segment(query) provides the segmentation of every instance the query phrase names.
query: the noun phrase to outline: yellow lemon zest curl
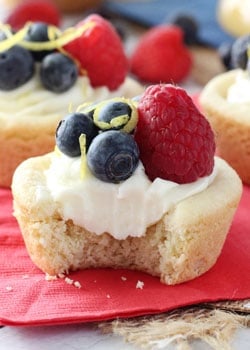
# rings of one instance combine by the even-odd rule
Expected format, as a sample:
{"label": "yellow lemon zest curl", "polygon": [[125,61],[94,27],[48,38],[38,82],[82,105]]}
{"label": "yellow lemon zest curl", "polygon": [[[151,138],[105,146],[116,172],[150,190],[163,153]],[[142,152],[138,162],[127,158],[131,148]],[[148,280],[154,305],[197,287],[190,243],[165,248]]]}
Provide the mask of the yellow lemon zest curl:
{"label": "yellow lemon zest curl", "polygon": [[43,42],[36,42],[28,41],[24,40],[25,36],[27,33],[32,22],[26,23],[24,27],[16,33],[11,35],[8,35],[6,39],[0,42],[0,53],[9,49],[13,46],[17,44],[25,48],[33,51],[50,50],[56,49],[60,50],[62,47],[75,39],[79,37],[86,31],[96,25],[94,21],[88,21],[78,28],[71,27],[62,32],[55,26],[51,26],[48,30],[48,37],[52,40]]}
{"label": "yellow lemon zest curl", "polygon": [[[135,104],[132,100],[124,98],[125,97],[117,97],[101,102],[97,105],[93,115],[93,119],[95,124],[96,125],[103,130],[108,130],[115,127],[115,128],[119,128],[120,126],[120,130],[129,133],[134,129],[138,121],[138,115],[137,108]],[[126,115],[120,115],[116,117],[112,118],[110,122],[100,121],[99,118],[99,114],[105,105],[111,102],[122,102],[128,104],[131,109],[131,114],[130,116]]]}
{"label": "yellow lemon zest curl", "polygon": [[0,30],[6,35],[7,39],[8,37],[13,35],[12,31],[11,30],[11,26],[8,24],[0,23]]}
{"label": "yellow lemon zest curl", "polygon": [[61,152],[57,145],[55,145],[54,150],[55,155],[59,157],[63,154]]}
{"label": "yellow lemon zest curl", "polygon": [[94,109],[97,107],[98,103],[92,102],[84,102],[83,104],[79,105],[76,109],[76,113],[80,113],[87,114],[90,112],[94,112]]}
{"label": "yellow lemon zest curl", "polygon": [[81,160],[80,171],[80,175],[81,179],[84,179],[87,175],[89,172],[88,166],[87,165],[86,148],[86,136],[85,134],[81,134],[79,138],[79,141],[81,153]]}
{"label": "yellow lemon zest curl", "polygon": [[[10,31],[9,34],[11,33],[11,35],[7,35],[7,38],[4,40],[0,42],[0,52],[6,51],[7,50],[14,46],[14,45],[19,44],[21,43],[28,31],[30,24],[31,23],[26,23],[26,24],[22,29],[17,32],[13,34]],[[0,29],[4,28],[4,24],[3,27]],[[7,32],[5,31],[4,31],[5,33]]]}

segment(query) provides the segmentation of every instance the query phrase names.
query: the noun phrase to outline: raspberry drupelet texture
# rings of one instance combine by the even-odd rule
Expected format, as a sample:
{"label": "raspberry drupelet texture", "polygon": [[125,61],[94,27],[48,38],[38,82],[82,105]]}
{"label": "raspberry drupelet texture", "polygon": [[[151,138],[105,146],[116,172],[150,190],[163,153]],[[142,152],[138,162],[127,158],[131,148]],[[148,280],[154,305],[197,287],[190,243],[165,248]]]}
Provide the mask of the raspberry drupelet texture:
{"label": "raspberry drupelet texture", "polygon": [[95,14],[90,15],[84,20],[77,24],[77,29],[87,22],[92,22],[95,24],[81,35],[64,46],[65,51],[69,53],[73,57],[80,63],[82,69],[87,72],[87,74],[93,87],[106,86],[112,91],[118,88],[124,81],[128,71],[128,61],[124,51],[122,42],[117,32],[109,22],[100,16]]}
{"label": "raspberry drupelet texture", "polygon": [[139,102],[138,108],[139,118],[135,134],[135,139],[139,147],[140,153],[140,157],[145,168],[146,173],[152,181],[157,177],[179,183],[189,183],[194,181],[201,177],[208,175],[212,172],[214,164],[215,144],[214,135],[210,125],[206,118],[202,115],[186,92],[181,88],[168,84],[149,86],[145,91]]}

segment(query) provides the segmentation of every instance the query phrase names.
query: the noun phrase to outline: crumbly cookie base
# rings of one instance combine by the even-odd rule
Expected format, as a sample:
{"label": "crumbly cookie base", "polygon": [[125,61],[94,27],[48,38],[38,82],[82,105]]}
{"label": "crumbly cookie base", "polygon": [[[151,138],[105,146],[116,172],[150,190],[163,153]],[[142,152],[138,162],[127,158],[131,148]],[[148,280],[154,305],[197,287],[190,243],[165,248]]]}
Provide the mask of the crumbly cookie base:
{"label": "crumbly cookie base", "polygon": [[233,70],[218,76],[210,81],[203,90],[200,96],[200,104],[206,116],[210,122],[215,132],[218,154],[230,164],[237,172],[245,184],[250,184],[250,120],[249,116],[250,110],[250,104],[237,104],[229,103],[226,98],[228,88],[235,80],[239,70]]}
{"label": "crumbly cookie base", "polygon": [[20,226],[29,255],[35,264],[42,270],[50,275],[54,275],[79,269],[108,267],[140,270],[155,276],[159,276],[162,282],[168,284],[177,284],[194,278],[204,273],[214,265],[221,251],[229,229],[242,192],[242,184],[235,171],[222,160],[219,160],[219,171],[213,183],[204,191],[184,200],[172,208],[160,221],[148,228],[144,235],[138,238],[132,237],[122,240],[115,239],[108,233],[97,235],[77,226],[70,220],[65,221],[60,212],[60,207],[53,200],[46,186],[44,171],[49,167],[51,160],[51,154],[30,159],[22,163],[15,172],[12,187],[14,199],[14,213]]}
{"label": "crumbly cookie base", "polygon": [[[12,118],[11,115],[1,116],[0,141],[0,187],[10,187],[11,185],[13,173],[19,164],[30,157],[39,156],[47,153],[53,151],[55,144],[55,133],[57,125],[64,115],[58,112],[50,116],[38,116],[34,115],[33,118],[28,118],[22,117],[20,120]],[[117,94],[123,93],[123,97],[132,98],[140,94],[144,91],[144,87],[134,79],[127,77]],[[115,92],[111,92],[111,96],[117,95]],[[65,115],[69,112],[65,109]],[[79,104],[84,103],[83,99]]]}

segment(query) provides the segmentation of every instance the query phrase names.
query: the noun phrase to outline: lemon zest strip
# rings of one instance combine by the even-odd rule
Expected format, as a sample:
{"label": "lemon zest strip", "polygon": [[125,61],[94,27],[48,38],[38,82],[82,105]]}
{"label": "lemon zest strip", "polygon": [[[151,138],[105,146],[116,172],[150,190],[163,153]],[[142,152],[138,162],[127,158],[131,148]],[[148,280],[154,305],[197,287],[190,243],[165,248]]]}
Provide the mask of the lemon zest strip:
{"label": "lemon zest strip", "polygon": [[128,115],[121,115],[111,119],[110,123],[111,127],[123,127],[129,120],[130,119]]}
{"label": "lemon zest strip", "polygon": [[61,33],[56,27],[52,26],[48,32],[48,36],[53,38],[52,40],[44,42],[33,42],[24,40],[25,35],[26,35],[31,24],[31,22],[27,22],[23,28],[16,33],[8,36],[6,40],[0,42],[0,52],[5,51],[17,44],[29,50],[35,51],[48,50],[58,49],[79,37],[86,31],[96,25],[94,21],[89,21],[84,24],[78,28],[71,27],[67,29]]}
{"label": "lemon zest strip", "polygon": [[84,179],[86,176],[88,172],[87,162],[86,153],[86,136],[85,134],[81,134],[79,138],[79,141],[81,153],[81,160],[80,171],[80,175],[81,179]]}
{"label": "lemon zest strip", "polygon": [[56,144],[54,148],[55,155],[60,157],[62,154],[60,150]]}
{"label": "lemon zest strip", "polygon": [[0,23],[0,30],[5,34],[7,38],[13,35],[13,33],[12,33],[10,25],[2,23]]}
{"label": "lemon zest strip", "polygon": [[7,39],[0,42],[0,52],[6,51],[12,47],[17,44],[20,44],[25,36],[29,28],[30,24],[31,23],[27,23],[21,30],[14,34],[13,34],[7,38]]}
{"label": "lemon zest strip", "polygon": [[49,25],[47,31],[48,36],[49,40],[50,41],[55,39],[62,35],[62,33],[60,29],[55,26],[51,25]]}
{"label": "lemon zest strip", "polygon": [[95,22],[91,21],[89,21],[80,27],[76,29],[72,27],[67,29],[63,32],[61,36],[53,40],[45,42],[33,42],[23,41],[19,44],[21,45],[25,48],[30,49],[34,51],[47,50],[52,50],[56,48],[60,48],[65,45],[77,38],[81,36],[84,32],[91,28],[95,25]]}
{"label": "lemon zest strip", "polygon": [[79,113],[85,111],[83,112],[88,112],[90,110],[92,109],[90,108],[89,109],[88,111],[88,109],[87,107],[92,107],[90,106],[94,105],[90,102],[84,102],[84,103],[80,105],[76,108],[76,112],[78,113],[79,111]]}

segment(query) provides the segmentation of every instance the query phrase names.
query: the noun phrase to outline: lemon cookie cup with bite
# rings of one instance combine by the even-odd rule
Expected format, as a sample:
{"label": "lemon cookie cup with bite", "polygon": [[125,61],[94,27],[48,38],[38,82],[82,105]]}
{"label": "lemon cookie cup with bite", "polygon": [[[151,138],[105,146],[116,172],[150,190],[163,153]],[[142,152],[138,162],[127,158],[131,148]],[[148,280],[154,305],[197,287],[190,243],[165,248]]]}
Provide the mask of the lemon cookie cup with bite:
{"label": "lemon cookie cup with bite", "polygon": [[215,146],[213,132],[207,120],[197,109],[184,90],[168,84],[150,86],[137,102],[126,100],[103,102],[81,109],[83,124],[78,112],[64,118],[56,132],[57,150],[51,153],[26,160],[16,170],[13,178],[12,189],[14,201],[14,213],[20,226],[29,255],[35,264],[48,275],[55,275],[80,269],[93,268],[125,268],[143,271],[159,277],[164,284],[177,284],[196,278],[210,269],[215,263],[221,252],[242,193],[242,183],[235,171],[222,159],[214,157]]}

